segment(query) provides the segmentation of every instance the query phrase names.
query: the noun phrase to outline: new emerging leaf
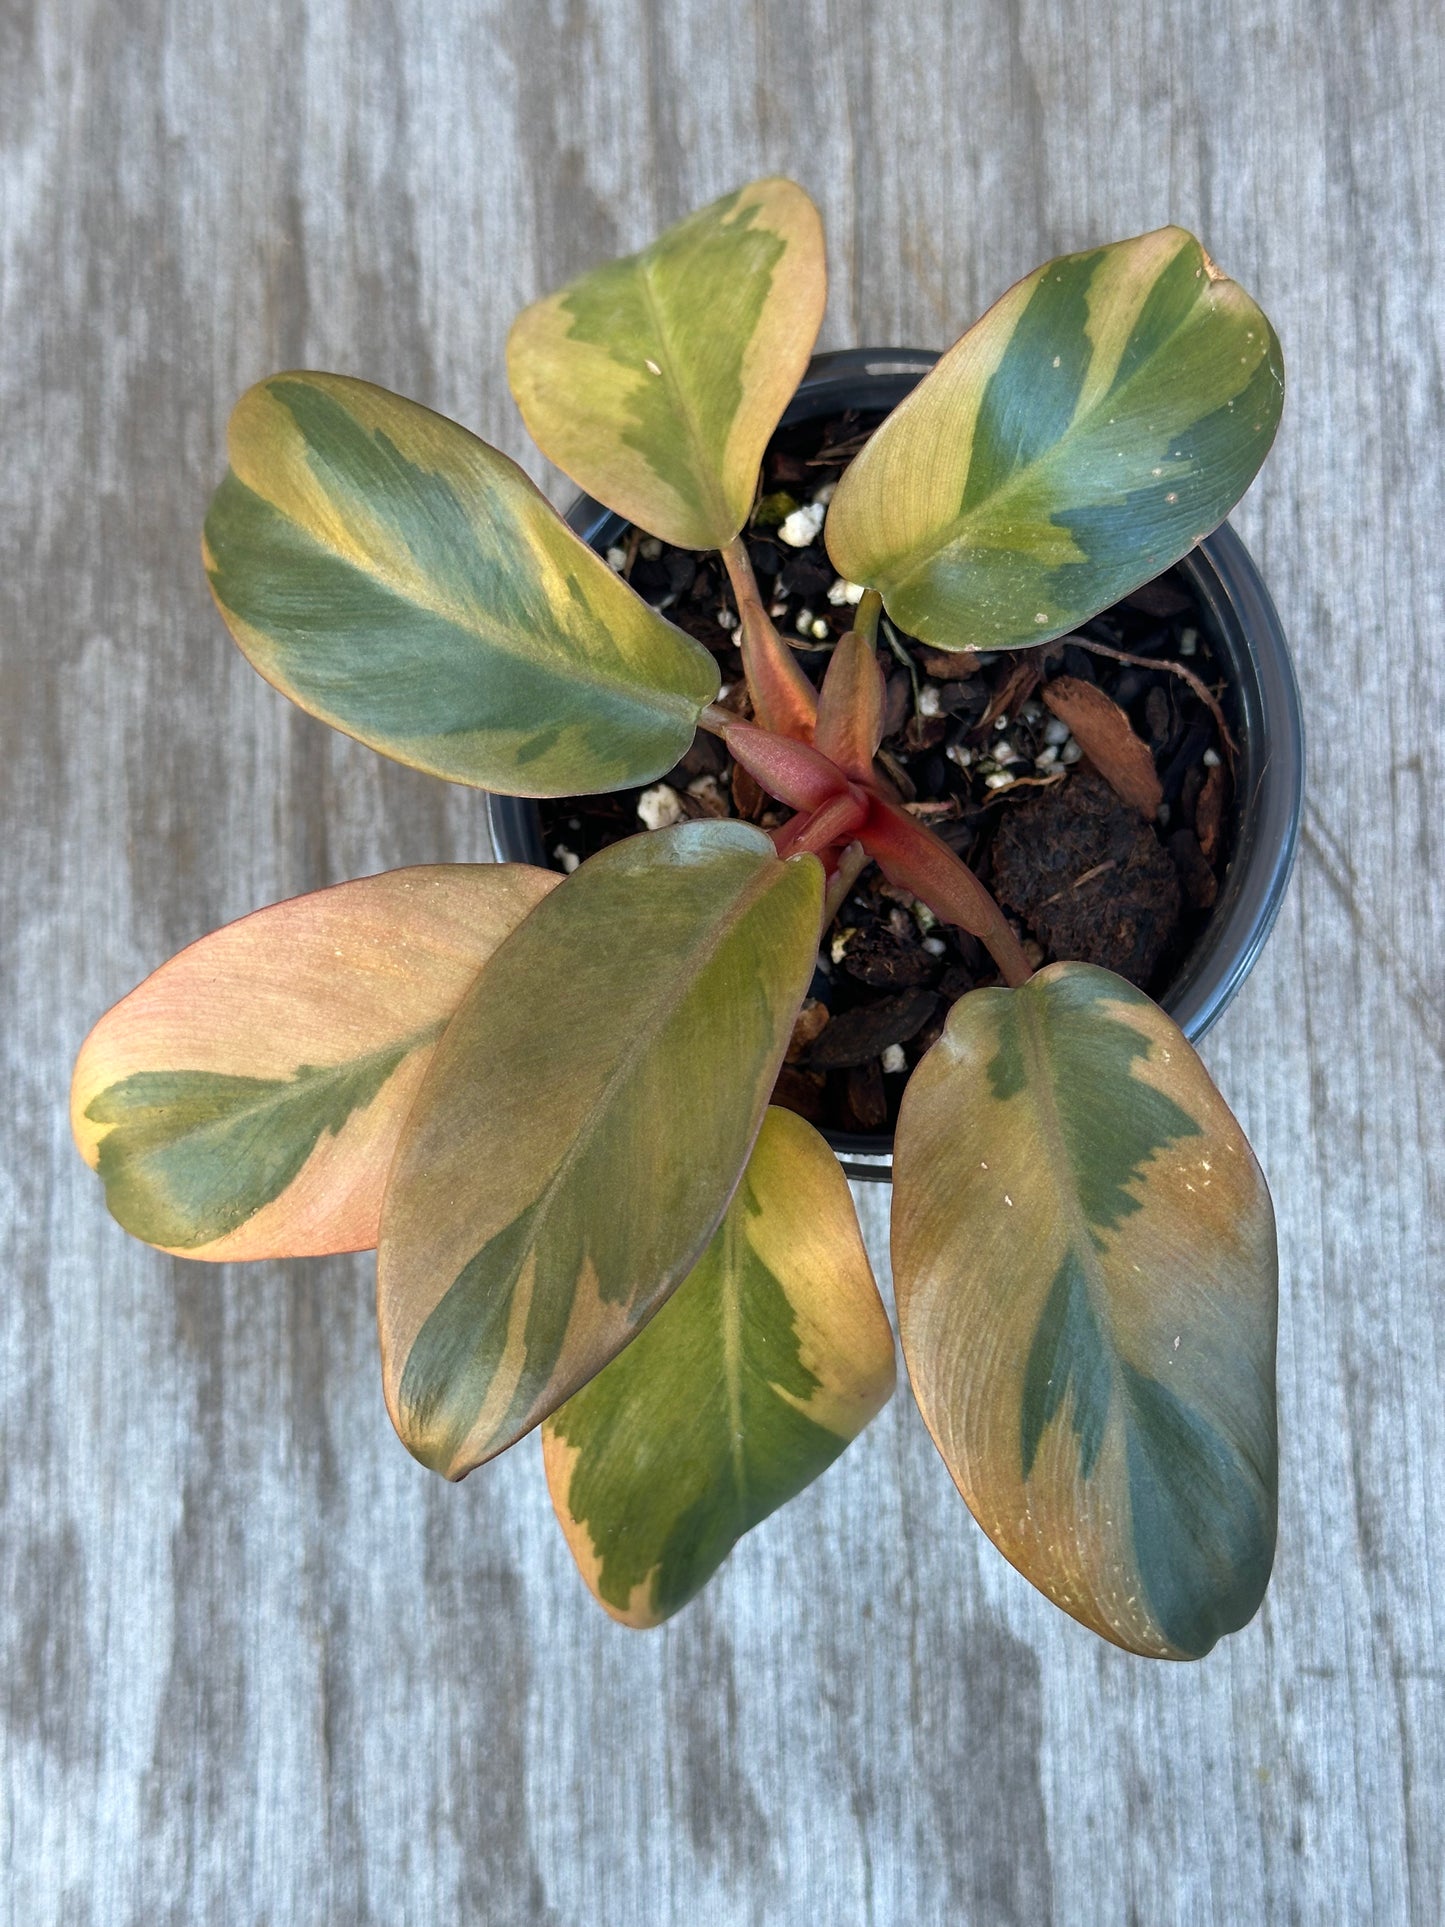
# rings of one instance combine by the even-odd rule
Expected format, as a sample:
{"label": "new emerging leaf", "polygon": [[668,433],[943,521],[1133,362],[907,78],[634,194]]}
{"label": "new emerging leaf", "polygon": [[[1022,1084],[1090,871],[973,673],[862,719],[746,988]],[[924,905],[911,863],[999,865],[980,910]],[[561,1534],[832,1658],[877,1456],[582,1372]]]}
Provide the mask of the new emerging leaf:
{"label": "new emerging leaf", "polygon": [[829,554],[842,575],[878,589],[897,625],[935,648],[1015,648],[1054,639],[1161,572],[1219,524],[1250,483],[1274,439],[1283,401],[1280,346],[1266,317],[1244,290],[1218,272],[1197,240],[1179,228],[1052,260],[1013,287],[942,359],[884,423],[843,475],[825,525]]}
{"label": "new emerging leaf", "polygon": [[588,492],[647,531],[684,548],[723,548],[741,529],[751,509],[766,444],[807,367],[824,310],[827,277],[818,211],[803,190],[786,179],[764,179],[739,189],[687,218],[637,255],[608,263],[522,312],[507,343],[509,380],[527,427],[542,450]]}
{"label": "new emerging leaf", "polygon": [[897,1133],[893,1256],[900,1330],[913,1388],[937,1446],[976,1518],[1005,1555],[1058,1605],[1114,1643],[1153,1657],[1196,1658],[1255,1613],[1272,1567],[1276,1511],[1275,1391],[1276,1247],[1269,1193],[1244,1136],[1181,1033],[1156,1005],[1121,979],[1086,964],[1053,964],[1020,989],[978,991],[955,1004],[943,1037],[916,1069],[904,1096]]}
{"label": "new emerging leaf", "polygon": [[613,1616],[632,1626],[654,1626],[694,1597],[743,1534],[819,1475],[889,1399],[895,1376],[893,1338],[866,1256],[847,1184],[827,1143],[800,1116],[770,1108],[737,1192],[700,1262],[641,1334],[544,1424],[543,1443],[549,1486],[569,1545],[592,1592]]}
{"label": "new emerging leaf", "polygon": [[365,382],[327,374],[276,375],[243,395],[229,424],[230,469],[206,516],[204,555],[213,593],[237,642],[259,672],[301,707],[396,760],[458,782],[535,797],[604,791],[653,780],[685,754],[719,679],[712,656],[650,608],[576,537],[517,466],[452,421]]}
{"label": "new emerging leaf", "polygon": [[503,1449],[560,1404],[624,1345],[692,1267],[713,1233],[746,1161],[814,965],[823,894],[823,869],[811,856],[781,862],[763,832],[738,822],[693,823],[620,842],[587,861],[498,950],[441,1042],[400,1143],[384,1206],[378,1276],[384,1388],[397,1431],[418,1459],[455,1479]]}

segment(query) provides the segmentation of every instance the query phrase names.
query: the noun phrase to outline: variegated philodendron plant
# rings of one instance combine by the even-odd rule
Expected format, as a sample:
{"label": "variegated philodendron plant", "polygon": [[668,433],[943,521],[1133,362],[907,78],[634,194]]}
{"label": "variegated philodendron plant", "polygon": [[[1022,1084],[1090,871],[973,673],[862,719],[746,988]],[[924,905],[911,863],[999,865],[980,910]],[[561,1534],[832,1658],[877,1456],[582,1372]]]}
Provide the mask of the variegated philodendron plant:
{"label": "variegated philodendron plant", "polygon": [[963,996],[906,1089],[896,1136],[893,1259],[900,1333],[914,1391],[944,1461],[979,1523],[1021,1573],[1085,1626],[1141,1655],[1197,1657],[1255,1613],[1270,1573],[1276,1520],[1276,1242],[1269,1194],[1246,1140],[1178,1028],[1128,982],[1082,963],[1035,971],[974,872],[903,809],[875,761],[882,725],[879,611],[936,650],[1014,648],[1053,640],[1171,565],[1225,516],[1263,461],[1282,407],[1281,351],[1264,313],[1178,228],[1052,260],[1010,289],[900,405],[845,472],[825,532],[838,572],[867,591],[817,693],[769,622],[742,545],[766,445],[808,362],[826,298],[821,224],[799,187],[773,178],[751,184],[522,313],[508,343],[511,389],[540,448],[593,496],[668,543],[721,552],[735,588],[749,703],[720,706],[716,664],[570,531],[519,467],[455,423],[363,381],[315,372],[274,375],[243,396],[230,423],[230,467],[205,520],[204,562],[223,618],[255,667],[298,705],[401,762],[463,784],[539,798],[620,789],[660,778],[704,728],[793,816],[771,835],[740,820],[693,821],[614,844],[565,878],[516,864],[419,866],[344,884],[243,917],[167,963],[103,1017],[79,1053],[73,1129],[122,1226],[165,1251],[219,1261],[376,1248],[384,1396],[401,1439],[421,1462],[456,1480],[539,1426],[555,1509],[588,1586],[618,1620],[649,1626],[692,1597],[744,1533],[821,1472],[891,1396],[895,1351],[842,1173],[817,1131],[768,1102],[833,909],[866,861],[988,947],[1001,984]]}

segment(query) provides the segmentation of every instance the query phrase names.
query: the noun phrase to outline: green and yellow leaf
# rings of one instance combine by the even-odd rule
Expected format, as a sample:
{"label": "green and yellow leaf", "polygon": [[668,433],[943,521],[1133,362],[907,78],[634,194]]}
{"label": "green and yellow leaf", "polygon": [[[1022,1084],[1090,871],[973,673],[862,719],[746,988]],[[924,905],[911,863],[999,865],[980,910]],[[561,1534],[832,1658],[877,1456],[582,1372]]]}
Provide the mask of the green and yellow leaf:
{"label": "green and yellow leaf", "polygon": [[768,179],[751,183],[692,215],[635,256],[607,264],[525,310],[514,324],[508,343],[508,378],[527,427],[544,452],[587,491],[634,523],[683,548],[720,548],[738,534],[750,513],[766,444],[806,369],[826,304],[826,274],[821,223],[810,197],[790,180]]}
{"label": "green and yellow leaf", "polygon": [[274,375],[243,395],[229,423],[230,469],[206,516],[205,561],[215,598],[237,642],[259,672],[304,709],[402,763],[463,783],[537,797],[603,791],[653,780],[684,754],[719,681],[712,657],[646,605],[570,530],[519,468],[459,425],[367,383],[324,373]]}
{"label": "green and yellow leaf", "polygon": [[72,1124],[78,1148],[104,1181],[109,1209],[126,1230],[166,1250],[214,1261],[367,1249],[375,1244],[384,1184],[402,1124],[442,1030],[497,946],[561,880],[555,874],[521,865],[455,865],[404,869],[337,886],[260,910],[205,937],[162,966],[101,1019],[79,1052],[72,1085]]}
{"label": "green and yellow leaf", "polygon": [[1146,1656],[1196,1658],[1252,1617],[1265,1591],[1273,1556],[1277,1494],[1275,1397],[1276,1246],[1269,1192],[1242,1132],[1175,1024],[1124,980],[1084,964],[1055,964],[1018,989],[977,991],[955,1004],[943,1037],[914,1072],[903,1101],[896,1140],[893,1257],[900,1331],[913,1389],[941,1454],[979,1523],[1013,1564],[1062,1608],[1111,1641]]}
{"label": "green and yellow leaf", "polygon": [[1282,351],[1266,317],[1245,291],[1218,271],[1195,238],[1179,228],[1052,260],[1017,284],[947,353],[878,431],[845,473],[830,509],[825,533],[830,556],[843,576],[879,589],[896,624],[942,649],[1019,647],[1057,637],[1161,572],[1222,521],[1252,480],[1272,442],[1283,403]]}
{"label": "green and yellow leaf", "polygon": [[781,862],[764,833],[735,821],[690,823],[616,844],[583,864],[499,949],[440,1044],[400,1142],[383,1212],[378,1281],[384,1388],[398,1434],[421,1462],[457,1479],[540,1422],[621,1349],[694,1265],[718,1224],[757,1132],[814,964],[823,896],[823,868],[810,856]]}
{"label": "green and yellow leaf", "polygon": [[639,1628],[658,1624],[698,1593],[741,1536],[819,1476],[887,1401],[895,1382],[893,1338],[863,1246],[848,1186],[828,1145],[800,1116],[770,1108],[738,1190],[702,1259],[649,1324],[621,1353],[545,1422],[542,1441],[549,1486],[569,1546],[593,1594],[616,1619]]}

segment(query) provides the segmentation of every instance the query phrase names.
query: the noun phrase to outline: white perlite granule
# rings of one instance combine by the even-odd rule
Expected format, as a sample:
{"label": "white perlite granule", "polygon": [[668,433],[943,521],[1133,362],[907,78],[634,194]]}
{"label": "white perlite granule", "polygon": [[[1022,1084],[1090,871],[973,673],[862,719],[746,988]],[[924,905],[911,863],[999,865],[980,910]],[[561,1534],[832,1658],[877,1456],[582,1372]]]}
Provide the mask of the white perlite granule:
{"label": "white perlite granule", "polygon": [[655,830],[671,826],[681,821],[685,814],[680,797],[675,789],[664,783],[659,783],[642,792],[637,801],[637,814],[646,829]]}

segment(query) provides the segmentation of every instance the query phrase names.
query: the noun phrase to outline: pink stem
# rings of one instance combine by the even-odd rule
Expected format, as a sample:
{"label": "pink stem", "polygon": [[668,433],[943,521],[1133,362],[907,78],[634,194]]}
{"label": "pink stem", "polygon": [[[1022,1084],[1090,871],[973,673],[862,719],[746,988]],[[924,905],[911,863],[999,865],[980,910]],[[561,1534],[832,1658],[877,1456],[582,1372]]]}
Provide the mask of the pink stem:
{"label": "pink stem", "polygon": [[1029,980],[1034,970],[996,902],[972,871],[954,852],[900,809],[874,797],[861,841],[891,881],[909,890],[944,920],[959,926],[983,942],[1011,988]]}
{"label": "pink stem", "polygon": [[720,551],[732,585],[740,619],[743,666],[756,716],[766,729],[799,742],[811,743],[817,712],[817,694],[778,633],[762,601],[743,539],[738,535]]}
{"label": "pink stem", "polygon": [[805,820],[794,818],[803,823],[797,834],[790,839],[788,853],[809,852],[819,855],[833,845],[845,843],[863,824],[868,814],[868,801],[855,792],[845,792],[832,798]]}

